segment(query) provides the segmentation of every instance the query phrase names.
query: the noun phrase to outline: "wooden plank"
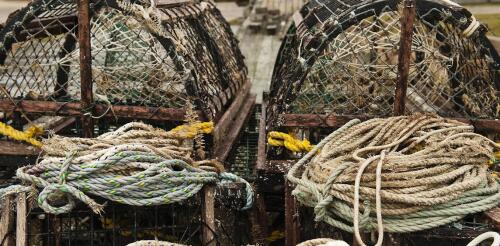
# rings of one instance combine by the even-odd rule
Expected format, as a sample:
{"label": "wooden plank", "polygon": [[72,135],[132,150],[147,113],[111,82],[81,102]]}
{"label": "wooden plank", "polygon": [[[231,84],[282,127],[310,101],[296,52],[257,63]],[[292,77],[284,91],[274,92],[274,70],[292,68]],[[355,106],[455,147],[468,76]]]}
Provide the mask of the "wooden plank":
{"label": "wooden plank", "polygon": [[[333,128],[337,128],[345,124],[353,119],[367,120],[374,117],[363,115],[356,116],[354,115],[345,115],[341,116],[329,115],[305,114],[283,114],[279,116],[283,121],[282,126],[287,127],[312,127]],[[447,119],[456,120],[468,124],[472,125],[477,131],[481,131],[500,132],[500,120],[496,119],[477,119],[455,118],[445,118]]]}
{"label": "wooden plank", "polygon": [[17,195],[16,206],[16,210],[17,214],[16,218],[16,246],[26,246],[27,244],[26,235],[27,237],[27,200],[26,193],[20,193]]}
{"label": "wooden plank", "polygon": [[215,204],[214,200],[215,194],[215,185],[208,185],[203,188],[202,219],[203,223],[202,234],[202,245],[212,246],[216,246],[215,233],[214,235],[215,229],[215,214],[214,210]]}
{"label": "wooden plank", "polygon": [[259,170],[265,170],[266,156],[267,139],[266,132],[266,116],[267,100],[263,100],[261,116],[259,124],[259,130],[258,149],[257,156],[256,167],[254,172],[257,172]]}
{"label": "wooden plank", "polygon": [[497,231],[500,231],[500,208],[498,207],[495,208],[488,211],[484,212],[484,214],[487,218],[490,221]]}
{"label": "wooden plank", "polygon": [[92,116],[85,113],[92,113],[91,105],[93,104],[93,97],[92,66],[91,46],[90,25],[90,9],[89,0],[78,0],[78,36],[80,52],[80,74],[82,113],[81,119],[82,123],[82,133],[83,137],[93,137],[94,126]]}
{"label": "wooden plank", "polygon": [[[232,136],[234,131],[236,120],[241,118],[242,111],[242,107],[246,107],[248,102],[251,98],[249,93],[251,85],[248,81],[240,90],[230,107],[226,110],[224,114],[219,121],[216,122],[215,128],[213,133],[214,143],[214,156],[220,159],[220,161],[224,161],[227,156],[228,151],[226,146],[233,143],[229,143],[227,136]],[[243,122],[238,124],[245,123]]]}
{"label": "wooden plank", "polygon": [[12,201],[12,196],[6,196],[3,201],[0,224],[0,239],[3,242],[1,246],[10,246],[14,245],[13,243],[13,239],[15,238],[13,234],[14,216],[14,211],[11,207]]}
{"label": "wooden plank", "polygon": [[252,110],[255,104],[256,96],[254,95],[249,95],[245,101],[245,103],[240,109],[236,118],[233,119],[233,120],[227,128],[230,131],[225,131],[225,135],[218,135],[219,142],[215,142],[214,152],[217,159],[224,162],[227,158],[239,135],[244,127],[244,125],[252,114]]}
{"label": "wooden plank", "polygon": [[398,60],[398,75],[395,92],[394,111],[394,115],[405,115],[405,105],[408,83],[409,69],[411,61],[411,49],[413,33],[413,25],[416,13],[415,8],[415,4],[414,0],[404,0],[404,6],[402,15],[401,20],[401,29],[400,46]]}
{"label": "wooden plank", "polygon": [[285,246],[293,246],[297,245],[300,241],[300,227],[298,210],[297,205],[295,198],[291,195],[293,188],[289,182],[285,178]]}
{"label": "wooden plank", "polygon": [[39,148],[26,144],[20,142],[16,142],[5,140],[0,140],[0,155],[22,156],[37,156],[40,152],[41,151]]}
{"label": "wooden plank", "polygon": [[[180,108],[163,108],[139,106],[131,106],[115,105],[109,110],[109,105],[97,104],[94,108],[94,114],[99,115],[105,115],[102,117],[114,118],[112,117],[124,118],[143,119],[160,120],[183,121],[185,117],[185,110]],[[8,100],[0,100],[0,110],[6,112],[15,111],[28,113],[43,113],[68,116],[77,116],[81,115],[82,105],[78,102],[72,102],[68,103],[62,102],[40,101],[33,101],[25,100],[16,102],[17,106],[13,104]],[[200,120],[206,120],[201,111],[197,113],[200,117]]]}
{"label": "wooden plank", "polygon": [[256,193],[255,198],[255,202],[250,212],[250,220],[251,224],[252,236],[256,245],[268,245],[269,243],[267,240],[267,235],[269,235],[268,228],[268,222],[269,220],[267,215],[265,203],[264,198],[261,193]]}

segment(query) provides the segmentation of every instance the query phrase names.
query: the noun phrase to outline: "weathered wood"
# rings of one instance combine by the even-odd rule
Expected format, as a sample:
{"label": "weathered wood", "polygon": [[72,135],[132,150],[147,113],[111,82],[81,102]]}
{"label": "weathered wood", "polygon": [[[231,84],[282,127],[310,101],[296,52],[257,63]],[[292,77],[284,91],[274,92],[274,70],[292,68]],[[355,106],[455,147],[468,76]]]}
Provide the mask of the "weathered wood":
{"label": "weathered wood", "polygon": [[261,116],[259,124],[259,130],[258,147],[257,158],[255,172],[259,170],[265,170],[266,158],[266,144],[267,140],[266,135],[266,114],[267,100],[263,100],[263,102],[261,106],[262,108]]}
{"label": "weathered wood", "polygon": [[92,78],[92,59],[91,55],[90,18],[90,11],[89,0],[78,0],[78,36],[80,52],[80,75],[82,111],[81,119],[82,123],[82,133],[84,137],[92,137],[94,128],[92,116],[86,114],[88,113],[92,114],[93,94],[92,85],[93,87]]}
{"label": "weathered wood", "polygon": [[488,211],[484,212],[484,214],[489,221],[491,221],[491,222],[498,232],[499,230],[500,232],[500,208],[497,207],[497,208],[492,209]]}
{"label": "weathered wood", "polygon": [[251,84],[248,81],[242,88],[233,102],[221,118],[216,124],[213,134],[214,140],[214,156],[220,161],[224,161],[227,157],[230,151],[246,120],[247,120],[251,113],[252,108],[255,102],[255,96],[249,94]]}
{"label": "weathered wood", "polygon": [[35,156],[39,154],[41,150],[38,148],[34,147],[30,145],[19,142],[14,142],[6,140],[0,140],[0,155],[24,156]]}
{"label": "weathered wood", "polygon": [[215,225],[215,214],[214,210],[215,204],[214,198],[215,194],[215,186],[211,185],[208,185],[203,188],[203,193],[202,216],[203,225],[202,234],[202,244],[209,246],[216,246],[215,234],[214,234],[216,226]]}
{"label": "weathered wood", "polygon": [[16,219],[16,246],[26,246],[27,244],[27,237],[26,239],[27,233],[27,198],[26,193],[20,193],[17,195],[16,204],[16,214],[17,212]]}
{"label": "weathered wood", "polygon": [[255,198],[255,202],[250,212],[250,217],[252,233],[252,236],[256,245],[268,245],[267,237],[268,233],[268,218],[265,203],[262,194],[256,192]]}
{"label": "weathered wood", "polygon": [[12,196],[8,196],[4,198],[2,207],[0,225],[0,239],[3,243],[0,246],[10,246],[14,245],[13,242],[14,237],[13,233],[14,217],[14,211],[11,207],[12,203]]}
{"label": "weathered wood", "polygon": [[404,115],[405,111],[405,105],[408,83],[409,71],[411,60],[411,49],[413,33],[413,25],[416,13],[415,8],[415,0],[404,0],[403,5],[403,12],[401,16],[401,31],[399,52],[398,61],[398,74],[395,93],[394,110],[394,115]]}
{"label": "weathered wood", "polygon": [[[374,117],[363,115],[353,116],[355,115],[344,115],[340,116],[332,115],[303,114],[302,114],[283,114],[279,116],[283,121],[282,126],[287,127],[311,127],[334,128],[340,127],[348,122],[353,119],[367,120]],[[496,119],[477,119],[455,118],[446,118],[448,119],[455,120],[472,125],[474,126],[477,131],[481,131],[500,132],[500,120]]]}
{"label": "weathered wood", "polygon": [[252,110],[255,104],[256,96],[254,95],[249,95],[244,104],[238,113],[237,117],[233,120],[228,128],[229,132],[225,132],[225,135],[219,137],[219,141],[215,143],[214,153],[216,158],[221,161],[225,161],[227,158],[232,148],[236,142],[239,135],[244,127],[245,121],[246,123],[252,114]]}
{"label": "weathered wood", "polygon": [[293,188],[289,182],[285,179],[285,246],[293,246],[297,245],[300,241],[300,227],[298,210],[297,205],[295,198],[291,195]]}
{"label": "weathered wood", "polygon": [[[96,104],[93,112],[97,115],[103,115],[103,117],[113,118],[115,116],[119,118],[149,119],[153,120],[176,121],[183,121],[185,118],[185,110],[178,108],[162,108],[138,106],[124,106],[120,105],[112,106],[112,110],[109,110],[109,105],[100,104]],[[22,111],[28,114],[33,113],[47,113],[68,116],[81,116],[82,104],[78,102],[74,102],[66,103],[62,102],[40,101],[33,101],[25,100],[16,102],[17,107],[8,100],[0,100],[0,111],[8,112],[13,111]],[[206,120],[202,112],[197,112],[201,120]]]}

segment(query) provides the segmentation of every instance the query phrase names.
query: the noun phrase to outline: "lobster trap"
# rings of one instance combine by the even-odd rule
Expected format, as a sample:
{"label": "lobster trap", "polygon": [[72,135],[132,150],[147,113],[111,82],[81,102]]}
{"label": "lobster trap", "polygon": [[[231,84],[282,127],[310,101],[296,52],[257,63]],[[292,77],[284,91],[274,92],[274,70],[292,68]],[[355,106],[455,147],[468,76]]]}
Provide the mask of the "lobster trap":
{"label": "lobster trap", "polygon": [[[39,208],[31,204],[25,194],[18,195],[15,204],[17,218],[13,218],[14,208],[2,211],[2,239],[8,246],[14,239],[14,233],[17,245],[41,246],[46,245],[125,245],[142,240],[155,240],[166,241],[188,245],[242,245],[250,242],[251,234],[244,234],[249,231],[246,213],[238,210],[246,203],[244,188],[237,184],[228,183],[217,187],[211,198],[201,193],[181,203],[150,207],[135,207],[107,201],[103,213],[99,215],[95,214],[85,206],[79,206],[69,213],[58,215],[48,214]],[[205,199],[215,199],[215,208],[212,215],[214,224],[204,218],[206,212]],[[12,206],[13,198],[9,197],[3,202]],[[211,238],[207,240],[207,230],[211,233]]]}
{"label": "lobster trap", "polygon": [[[184,120],[187,108],[193,106],[202,121],[213,121],[216,125],[214,137],[214,153],[222,160],[226,158],[231,145],[251,110],[254,98],[249,92],[250,86],[245,65],[236,40],[228,24],[211,1],[179,1],[159,0],[150,2],[132,1],[105,1],[41,0],[32,2],[27,6],[12,14],[0,32],[0,83],[2,92],[0,96],[0,111],[4,112],[5,121],[11,121],[17,128],[27,122],[18,115],[33,119],[43,115],[74,117],[81,119],[83,136],[92,136],[95,121],[107,119],[126,119],[180,122]],[[227,128],[230,123],[236,127]]]}
{"label": "lobster trap", "polygon": [[283,174],[303,155],[289,152],[284,149],[266,146],[267,133],[274,131],[288,132],[300,139],[307,139],[316,144],[329,133],[355,118],[365,120],[370,118],[421,112],[432,113],[470,123],[479,132],[498,139],[500,110],[500,57],[486,36],[487,28],[478,22],[467,9],[448,1],[355,1],[313,0],[308,3],[293,17],[294,21],[282,43],[275,66],[269,94],[265,96],[259,141],[257,168],[259,175],[259,193],[280,197],[284,193],[286,237],[287,245],[294,245],[302,240],[300,228],[316,228],[308,237],[318,233],[318,223],[305,220],[299,216],[306,213],[300,210],[290,193],[292,189],[283,179]]}

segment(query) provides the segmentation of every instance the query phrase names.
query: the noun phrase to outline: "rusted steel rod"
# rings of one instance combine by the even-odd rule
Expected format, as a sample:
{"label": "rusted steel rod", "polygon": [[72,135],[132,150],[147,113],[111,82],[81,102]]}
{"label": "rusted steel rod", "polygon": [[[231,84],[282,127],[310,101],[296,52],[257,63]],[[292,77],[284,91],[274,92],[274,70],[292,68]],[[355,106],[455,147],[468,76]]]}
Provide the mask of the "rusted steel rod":
{"label": "rusted steel rod", "polygon": [[405,112],[405,105],[407,90],[409,71],[411,60],[411,46],[412,42],[414,21],[416,13],[414,0],[403,0],[403,12],[400,20],[401,22],[401,29],[400,46],[398,60],[398,68],[397,70],[398,74],[395,92],[394,111],[394,115],[403,115]]}
{"label": "rusted steel rod", "polygon": [[93,137],[93,120],[90,114],[92,113],[93,98],[92,81],[92,74],[91,65],[92,61],[91,52],[90,21],[90,9],[89,0],[78,0],[78,37],[80,52],[80,77],[81,91],[82,113],[81,117],[82,125],[82,133],[83,137]]}

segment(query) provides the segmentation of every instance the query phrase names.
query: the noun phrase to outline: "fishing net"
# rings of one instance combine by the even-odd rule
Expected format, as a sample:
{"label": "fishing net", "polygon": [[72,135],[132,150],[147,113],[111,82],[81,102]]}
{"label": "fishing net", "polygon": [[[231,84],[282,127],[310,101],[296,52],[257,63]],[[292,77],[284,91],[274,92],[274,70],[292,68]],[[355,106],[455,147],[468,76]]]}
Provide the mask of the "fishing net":
{"label": "fishing net", "polygon": [[[275,68],[272,82],[268,110],[268,125],[275,121],[280,114],[311,114],[389,116],[392,112],[396,79],[401,26],[400,21],[402,9],[393,1],[372,2],[324,0],[313,0],[301,10],[302,21],[297,21],[290,29],[282,45]],[[464,8],[448,1],[420,1],[416,2],[417,16],[414,24],[406,106],[408,112],[430,112],[449,117],[498,118],[500,114],[500,101],[499,97],[500,81],[500,58],[485,35],[487,28],[482,25]]]}
{"label": "fishing net", "polygon": [[[207,113],[209,117],[221,112],[246,80],[246,69],[235,38],[231,32],[229,26],[212,2],[204,1],[197,3],[190,1],[175,5],[153,5],[136,1],[91,1],[91,31],[92,77],[95,102],[111,105],[127,105],[172,108],[181,108],[192,102]],[[39,0],[31,3],[25,8],[11,15],[4,28],[0,30],[0,84],[3,88],[0,99],[15,101],[29,100],[59,102],[78,102],[81,98],[80,75],[80,54],[77,28],[78,22],[76,0]]]}

